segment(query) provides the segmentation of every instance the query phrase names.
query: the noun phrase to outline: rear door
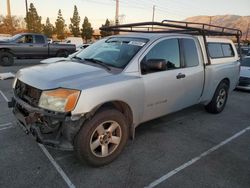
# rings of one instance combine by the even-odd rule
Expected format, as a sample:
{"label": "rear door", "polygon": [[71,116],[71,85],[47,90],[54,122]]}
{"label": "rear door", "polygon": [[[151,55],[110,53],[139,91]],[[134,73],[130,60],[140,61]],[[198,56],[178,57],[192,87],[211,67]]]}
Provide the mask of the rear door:
{"label": "rear door", "polygon": [[181,56],[183,67],[180,72],[180,74],[185,75],[181,78],[183,85],[183,90],[185,91],[185,95],[183,99],[181,99],[183,107],[186,107],[199,103],[200,98],[202,94],[204,83],[204,66],[203,59],[200,46],[198,42],[198,41],[191,37],[185,37],[180,39]]}
{"label": "rear door", "polygon": [[48,42],[47,42],[45,37],[41,35],[34,35],[34,41],[33,50],[34,56],[39,57],[48,57]]}

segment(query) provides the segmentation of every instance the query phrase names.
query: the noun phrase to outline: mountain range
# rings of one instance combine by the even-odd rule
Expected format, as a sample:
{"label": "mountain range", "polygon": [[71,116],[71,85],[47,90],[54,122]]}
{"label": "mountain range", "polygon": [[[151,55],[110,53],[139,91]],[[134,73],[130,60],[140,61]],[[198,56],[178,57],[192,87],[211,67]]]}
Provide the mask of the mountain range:
{"label": "mountain range", "polygon": [[240,29],[242,32],[242,39],[245,39],[246,37],[247,31],[249,26],[248,37],[249,40],[250,38],[250,16],[229,15],[217,15],[215,16],[196,16],[185,19],[185,21],[195,22],[204,23],[210,23],[210,18],[211,20],[211,24],[214,25],[222,26],[227,27]]}

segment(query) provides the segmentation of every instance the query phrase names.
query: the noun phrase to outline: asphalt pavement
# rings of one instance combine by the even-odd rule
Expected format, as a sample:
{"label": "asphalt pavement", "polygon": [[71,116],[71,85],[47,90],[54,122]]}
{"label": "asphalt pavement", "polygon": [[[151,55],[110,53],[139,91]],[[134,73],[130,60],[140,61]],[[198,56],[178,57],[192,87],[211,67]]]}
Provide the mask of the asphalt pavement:
{"label": "asphalt pavement", "polygon": [[[243,188],[250,188],[250,92],[238,91],[233,91],[230,95],[225,110],[220,114],[215,115],[207,113],[201,104],[186,109],[140,125],[136,130],[136,134],[135,139],[128,142],[127,146],[118,159],[106,166],[98,168],[93,168],[79,162],[75,157],[73,152],[65,152],[39,146],[31,136],[27,136],[17,125],[10,109],[8,109],[6,99],[11,99],[12,93],[11,87],[12,79],[0,81],[0,187],[26,187],[87,187],[96,188],[103,187],[126,188],[153,187],[187,188],[200,187]],[[7,72],[16,72],[21,68],[35,65],[39,63],[39,60],[18,60],[13,67],[0,67],[0,73]]]}

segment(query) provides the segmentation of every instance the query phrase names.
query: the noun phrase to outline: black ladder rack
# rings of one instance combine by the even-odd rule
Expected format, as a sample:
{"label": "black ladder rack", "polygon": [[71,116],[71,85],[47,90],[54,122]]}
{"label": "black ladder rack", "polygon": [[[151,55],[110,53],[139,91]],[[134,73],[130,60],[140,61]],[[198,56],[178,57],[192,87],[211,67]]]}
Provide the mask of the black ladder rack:
{"label": "black ladder rack", "polygon": [[201,23],[190,22],[180,21],[168,20],[164,20],[161,22],[143,22],[137,23],[125,24],[110,26],[104,26],[99,29],[105,31],[125,32],[129,32],[150,33],[185,33],[189,34],[198,35],[204,34],[208,36],[237,36],[241,37],[243,35],[242,34],[241,30],[237,29],[219,26],[209,24]]}
{"label": "black ladder rack", "polygon": [[[168,20],[164,20],[161,22],[143,22],[137,23],[125,24],[110,26],[104,26],[99,29],[103,31],[124,32],[149,33],[177,33],[195,35],[202,35],[205,43],[206,51],[208,52],[207,42],[206,40],[206,36],[229,36],[236,37],[239,49],[240,49],[240,39],[242,35],[242,34],[241,30],[237,29],[219,26],[204,23],[200,23],[181,21]],[[207,54],[208,60],[208,61],[210,65],[210,59],[208,53]],[[241,50],[239,50],[240,56],[241,58]]]}

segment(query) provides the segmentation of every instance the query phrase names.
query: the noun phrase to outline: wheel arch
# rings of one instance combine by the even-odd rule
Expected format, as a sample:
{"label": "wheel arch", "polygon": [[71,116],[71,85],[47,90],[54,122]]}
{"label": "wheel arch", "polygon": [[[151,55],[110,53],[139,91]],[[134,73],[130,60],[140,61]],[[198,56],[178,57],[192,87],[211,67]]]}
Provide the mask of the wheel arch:
{"label": "wheel arch", "polygon": [[14,57],[14,54],[12,50],[8,48],[0,48],[0,51],[4,52],[8,52],[12,54]]}
{"label": "wheel arch", "polygon": [[63,52],[67,52],[68,53],[70,52],[68,50],[63,48],[64,49],[58,49],[56,52],[56,57],[59,53]]}
{"label": "wheel arch", "polygon": [[222,79],[217,86],[216,89],[219,85],[220,84],[223,82],[225,82],[228,86],[230,90],[230,79],[226,77],[227,78]]}
{"label": "wheel arch", "polygon": [[95,115],[96,113],[97,112],[105,108],[112,108],[117,110],[122,113],[125,117],[127,121],[129,130],[129,136],[133,139],[134,137],[135,129],[133,125],[133,113],[131,107],[125,102],[118,100],[113,100],[115,101],[111,101],[105,102],[97,106],[89,113],[91,117]]}

